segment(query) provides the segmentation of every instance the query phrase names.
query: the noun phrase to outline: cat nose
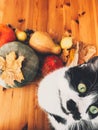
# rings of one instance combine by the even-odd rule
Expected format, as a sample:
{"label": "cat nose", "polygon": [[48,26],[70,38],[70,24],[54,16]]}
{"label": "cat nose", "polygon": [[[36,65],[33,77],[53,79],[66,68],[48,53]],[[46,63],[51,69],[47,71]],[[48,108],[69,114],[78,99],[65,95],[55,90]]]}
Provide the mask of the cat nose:
{"label": "cat nose", "polygon": [[76,103],[76,102],[71,99],[67,101],[67,108],[73,116],[74,119],[76,120],[80,120],[81,118],[78,108],[77,104]]}
{"label": "cat nose", "polygon": [[76,107],[76,103],[71,99],[67,101],[67,109],[70,111],[74,111]]}

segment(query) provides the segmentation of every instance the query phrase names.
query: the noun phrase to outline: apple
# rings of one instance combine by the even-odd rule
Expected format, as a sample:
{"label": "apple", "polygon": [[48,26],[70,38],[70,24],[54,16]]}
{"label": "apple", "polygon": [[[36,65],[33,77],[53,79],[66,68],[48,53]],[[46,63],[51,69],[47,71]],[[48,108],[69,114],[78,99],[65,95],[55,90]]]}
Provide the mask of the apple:
{"label": "apple", "polygon": [[9,42],[15,41],[16,40],[16,36],[15,33],[12,28],[9,27],[5,24],[0,24],[0,47]]}

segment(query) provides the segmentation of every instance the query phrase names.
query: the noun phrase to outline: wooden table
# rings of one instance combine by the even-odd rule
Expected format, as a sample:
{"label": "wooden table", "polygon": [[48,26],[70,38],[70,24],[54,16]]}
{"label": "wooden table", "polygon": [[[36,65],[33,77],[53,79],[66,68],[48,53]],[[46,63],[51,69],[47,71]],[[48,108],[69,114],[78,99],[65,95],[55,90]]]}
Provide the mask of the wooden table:
{"label": "wooden table", "polygon": [[0,89],[0,130],[49,130],[47,119],[46,115],[44,114],[42,110],[40,110],[37,99],[37,97],[38,83],[36,82],[22,88],[4,89],[1,86]]}
{"label": "wooden table", "polygon": [[[35,30],[47,31],[51,36],[53,38],[57,41],[61,39],[63,34],[68,30],[72,30],[72,36],[77,40],[83,41],[86,44],[91,44],[95,45],[97,49],[97,53],[95,54],[98,54],[98,0],[0,0],[0,23],[9,23],[13,25],[14,27],[22,29],[26,29],[27,28]],[[22,88],[16,88],[12,89],[2,90],[2,87],[0,87],[0,130],[49,130],[48,125],[47,117],[39,107],[38,105],[37,98],[38,82],[35,82]],[[19,22],[21,19],[25,21],[21,23],[19,23]]]}

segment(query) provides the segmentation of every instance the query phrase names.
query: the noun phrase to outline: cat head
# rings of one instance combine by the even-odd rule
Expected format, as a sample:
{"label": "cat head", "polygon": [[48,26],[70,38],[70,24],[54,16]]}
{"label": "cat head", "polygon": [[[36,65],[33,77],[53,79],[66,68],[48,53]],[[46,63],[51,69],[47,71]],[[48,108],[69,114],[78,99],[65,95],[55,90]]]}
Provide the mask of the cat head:
{"label": "cat head", "polygon": [[60,87],[59,91],[59,95],[61,100],[61,104],[63,108],[66,112],[66,119],[67,129],[70,130],[98,130],[98,57],[94,57],[86,63],[68,69],[65,73],[64,80],[65,78],[65,90]]}

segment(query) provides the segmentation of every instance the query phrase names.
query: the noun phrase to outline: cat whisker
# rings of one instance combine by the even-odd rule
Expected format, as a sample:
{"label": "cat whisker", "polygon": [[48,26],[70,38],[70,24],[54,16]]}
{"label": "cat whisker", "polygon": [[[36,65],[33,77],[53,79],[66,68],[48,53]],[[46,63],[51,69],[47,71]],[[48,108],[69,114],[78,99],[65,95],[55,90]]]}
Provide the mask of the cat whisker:
{"label": "cat whisker", "polygon": [[77,130],[80,130],[80,126],[78,122],[77,125]]}
{"label": "cat whisker", "polygon": [[94,130],[93,126],[91,121],[89,121],[81,120],[79,123],[79,124],[81,128],[81,129],[78,130],[83,130],[84,127],[86,130]]}
{"label": "cat whisker", "polygon": [[72,124],[69,128],[68,130],[75,130],[75,124]]}

